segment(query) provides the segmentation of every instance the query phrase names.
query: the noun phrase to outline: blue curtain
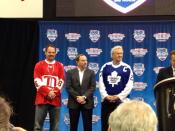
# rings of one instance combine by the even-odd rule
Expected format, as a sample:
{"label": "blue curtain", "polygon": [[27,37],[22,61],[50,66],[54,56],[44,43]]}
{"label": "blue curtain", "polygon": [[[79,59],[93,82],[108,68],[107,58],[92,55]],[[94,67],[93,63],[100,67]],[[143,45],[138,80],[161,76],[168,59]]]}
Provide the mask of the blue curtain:
{"label": "blue curtain", "polygon": [[[160,22],[152,21],[148,22],[111,22],[113,21],[105,22],[101,21],[89,22],[91,21],[85,22],[55,22],[39,21],[40,28],[39,55],[40,60],[45,58],[44,54],[43,49],[48,43],[52,43],[56,45],[58,52],[56,59],[64,64],[66,72],[69,69],[74,68],[76,64],[74,59],[77,54],[82,53],[86,55],[89,61],[88,66],[96,72],[97,88],[94,94],[95,106],[93,113],[93,131],[99,131],[101,127],[101,120],[100,116],[101,110],[101,99],[98,88],[98,79],[99,71],[102,65],[107,62],[111,61],[110,52],[111,48],[117,45],[123,46],[124,50],[124,57],[123,61],[129,64],[133,70],[134,74],[134,88],[131,93],[130,96],[131,99],[137,99],[142,100],[146,102],[152,106],[156,112],[156,105],[153,91],[156,78],[158,72],[160,68],[164,67],[169,66],[170,62],[169,54],[172,49],[175,49],[175,36],[174,38],[175,30],[175,22],[171,21],[167,22],[164,21]],[[62,101],[60,127],[60,131],[69,131],[69,116],[67,106],[67,93],[64,87],[62,94]],[[47,131],[49,126],[48,121],[50,117],[47,117],[44,126]],[[83,131],[82,122],[80,117],[79,127],[79,131]]]}

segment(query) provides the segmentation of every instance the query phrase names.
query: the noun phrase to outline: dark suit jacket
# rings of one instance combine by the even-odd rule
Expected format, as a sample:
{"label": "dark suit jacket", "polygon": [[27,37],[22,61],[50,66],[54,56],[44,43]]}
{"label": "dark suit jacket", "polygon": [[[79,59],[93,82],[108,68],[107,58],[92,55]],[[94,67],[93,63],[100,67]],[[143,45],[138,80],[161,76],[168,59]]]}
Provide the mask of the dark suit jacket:
{"label": "dark suit jacket", "polygon": [[162,80],[172,77],[173,77],[173,71],[171,66],[168,66],[170,67],[160,69],[159,74],[158,74],[156,83],[157,83]]}
{"label": "dark suit jacket", "polygon": [[[87,68],[84,72],[82,83],[82,85],[80,85],[79,77],[79,73],[77,68],[70,70],[67,72],[66,79],[66,88],[68,92],[68,108],[75,109],[79,107],[79,106],[83,106],[86,109],[90,109],[94,107],[93,91],[94,93],[96,86],[95,74],[94,71],[91,70]],[[76,99],[77,96],[86,96],[86,103],[82,105],[77,102]]]}
{"label": "dark suit jacket", "polygon": [[[164,112],[167,112],[169,116],[170,114],[175,120],[175,115],[174,106],[175,98],[174,93],[175,95],[175,90],[173,90],[169,91],[171,92],[167,91],[168,93],[166,95],[167,99],[166,97],[167,101],[166,108],[165,107],[166,111]],[[162,80],[172,77],[173,77],[173,70],[171,66],[170,66],[166,68],[162,68],[159,72],[159,74],[158,74],[156,83],[157,83]]]}

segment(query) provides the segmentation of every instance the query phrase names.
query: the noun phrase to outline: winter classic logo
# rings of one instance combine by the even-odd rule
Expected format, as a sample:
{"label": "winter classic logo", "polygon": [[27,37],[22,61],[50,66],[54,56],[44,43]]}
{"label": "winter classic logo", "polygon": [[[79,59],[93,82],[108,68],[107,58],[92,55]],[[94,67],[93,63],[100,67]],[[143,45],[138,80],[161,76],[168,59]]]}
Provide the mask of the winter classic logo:
{"label": "winter classic logo", "polygon": [[[61,50],[58,48],[56,48],[56,54]],[[43,52],[47,51],[46,50],[46,48],[43,48]]]}
{"label": "winter classic logo", "polygon": [[134,63],[134,68],[133,66],[134,73],[138,76],[142,76],[145,70],[144,64],[140,63]]}
{"label": "winter classic logo", "polygon": [[65,113],[64,118],[64,123],[68,126],[70,126],[70,118],[68,113]]}
{"label": "winter classic logo", "polygon": [[96,75],[97,71],[98,73],[99,68],[99,64],[98,63],[94,63],[90,62],[88,66],[88,68],[94,71]]}
{"label": "winter classic logo", "polygon": [[147,87],[147,83],[141,82],[134,82],[134,86],[133,89],[137,91],[142,91],[143,90]]}
{"label": "winter classic logo", "polygon": [[57,32],[57,30],[53,29],[47,29],[47,39],[48,37],[49,41],[54,42],[58,35]]}
{"label": "winter classic logo", "polygon": [[89,35],[90,40],[94,43],[98,41],[100,37],[100,31],[98,30],[90,30]]}
{"label": "winter classic logo", "polygon": [[121,12],[122,13],[127,13],[133,10],[138,7],[146,1],[147,0],[102,0],[105,2],[110,6],[115,9]]}
{"label": "winter classic logo", "polygon": [[136,57],[144,57],[148,51],[147,49],[141,48],[134,48],[136,49],[131,49],[130,51],[132,54],[133,55]]}
{"label": "winter classic logo", "polygon": [[76,66],[74,65],[66,65],[68,66],[64,66],[64,69],[67,73],[68,70],[76,68]]}
{"label": "winter classic logo", "polygon": [[82,36],[80,34],[76,33],[68,33],[66,34],[65,35],[65,36],[69,42],[76,42],[78,40],[80,40],[78,39]]}
{"label": "winter classic logo", "polygon": [[67,54],[69,58],[69,59],[74,60],[78,54],[77,48],[73,47],[68,47]]}
{"label": "winter classic logo", "polygon": [[171,37],[170,33],[156,33],[152,36],[159,42],[167,42],[165,41],[169,40],[170,36]]}
{"label": "winter classic logo", "polygon": [[157,48],[157,49],[156,53],[158,58],[162,61],[166,60],[166,59],[168,55],[168,53],[167,48]]}
{"label": "winter classic logo", "polygon": [[120,42],[124,39],[125,35],[121,33],[111,33],[113,34],[108,34],[109,39],[113,42]]}
{"label": "winter classic logo", "polygon": [[90,49],[86,49],[86,51],[88,54],[89,55],[92,57],[95,57],[100,55],[102,51],[102,49],[96,48],[88,48]]}
{"label": "winter classic logo", "polygon": [[[70,126],[70,118],[68,113],[65,113],[64,118],[64,123],[68,126]],[[100,120],[100,116],[94,115],[92,115],[92,123],[96,123]]]}
{"label": "winter classic logo", "polygon": [[135,40],[140,43],[141,42],[143,42],[145,37],[145,31],[143,30],[134,30],[134,34],[133,32],[134,38]]}

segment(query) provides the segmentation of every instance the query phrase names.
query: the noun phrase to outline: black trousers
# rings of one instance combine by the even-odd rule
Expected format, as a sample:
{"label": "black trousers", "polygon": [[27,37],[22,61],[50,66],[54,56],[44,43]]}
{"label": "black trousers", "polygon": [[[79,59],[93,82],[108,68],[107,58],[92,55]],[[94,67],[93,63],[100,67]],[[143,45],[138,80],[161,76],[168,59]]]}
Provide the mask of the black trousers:
{"label": "black trousers", "polygon": [[70,122],[70,131],[77,131],[79,118],[80,114],[80,112],[82,113],[82,117],[83,123],[84,131],[92,131],[92,110],[94,109],[85,109],[85,108],[81,106],[82,107],[80,107],[77,109],[70,109],[69,107]]}
{"label": "black trousers", "polygon": [[109,124],[108,126],[108,121],[111,111],[112,113],[121,102],[119,99],[118,101],[114,103],[107,101],[109,100],[104,100],[101,105],[101,125],[102,123],[101,131],[107,131],[108,129]]}

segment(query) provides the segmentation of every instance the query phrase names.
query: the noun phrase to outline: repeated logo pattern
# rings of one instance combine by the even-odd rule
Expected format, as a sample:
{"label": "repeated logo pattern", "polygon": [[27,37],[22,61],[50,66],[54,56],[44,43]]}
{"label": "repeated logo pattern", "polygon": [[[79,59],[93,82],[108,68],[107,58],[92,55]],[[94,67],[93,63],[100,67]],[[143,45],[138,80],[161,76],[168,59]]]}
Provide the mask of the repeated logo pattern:
{"label": "repeated logo pattern", "polygon": [[[106,62],[111,60],[110,55],[110,49],[115,46],[119,45],[123,46],[124,50],[124,56],[123,61],[129,64],[133,70],[134,86],[130,98],[148,102],[150,104],[155,108],[154,103],[155,103],[154,96],[150,96],[151,98],[149,102],[147,96],[153,94],[148,92],[153,89],[153,84],[157,78],[151,79],[153,76],[156,77],[160,69],[165,67],[170,63],[166,64],[165,63],[169,62],[169,54],[174,45],[169,43],[174,40],[174,34],[170,31],[164,29],[157,31],[156,29],[152,29],[152,26],[148,29],[143,26],[142,25],[136,26],[132,23],[130,27],[132,27],[127,29],[123,28],[119,28],[114,25],[109,31],[108,27],[105,24],[101,26],[95,25],[99,28],[93,28],[96,26],[89,26],[87,29],[86,24],[82,24],[79,30],[75,30],[74,23],[68,30],[69,24],[67,27],[61,28],[60,23],[59,27],[55,26],[54,27],[50,26],[48,28],[42,29],[43,34],[40,43],[43,44],[41,49],[42,55],[44,55],[43,51],[45,51],[44,47],[48,42],[56,45],[58,54],[56,59],[60,60],[64,65],[65,73],[71,69],[76,68],[76,63],[74,59],[80,53],[85,54],[88,59],[88,67],[94,71],[96,75],[96,91],[94,95],[94,111],[93,118],[92,122],[94,127],[101,119],[99,109],[101,101],[99,95],[98,86],[99,88],[98,79],[99,71],[102,65]],[[67,105],[68,99],[65,93],[62,99],[62,108],[64,108],[64,118],[62,119],[68,130],[70,123],[69,115],[67,111]],[[109,83],[113,86],[119,83],[120,79],[121,79],[117,72],[113,72],[108,78]],[[119,1],[124,1],[122,0],[110,0],[119,4]],[[49,123],[49,117],[48,115],[45,121]],[[140,0],[129,0],[134,1],[129,4]],[[45,127],[45,131],[49,128]]]}

